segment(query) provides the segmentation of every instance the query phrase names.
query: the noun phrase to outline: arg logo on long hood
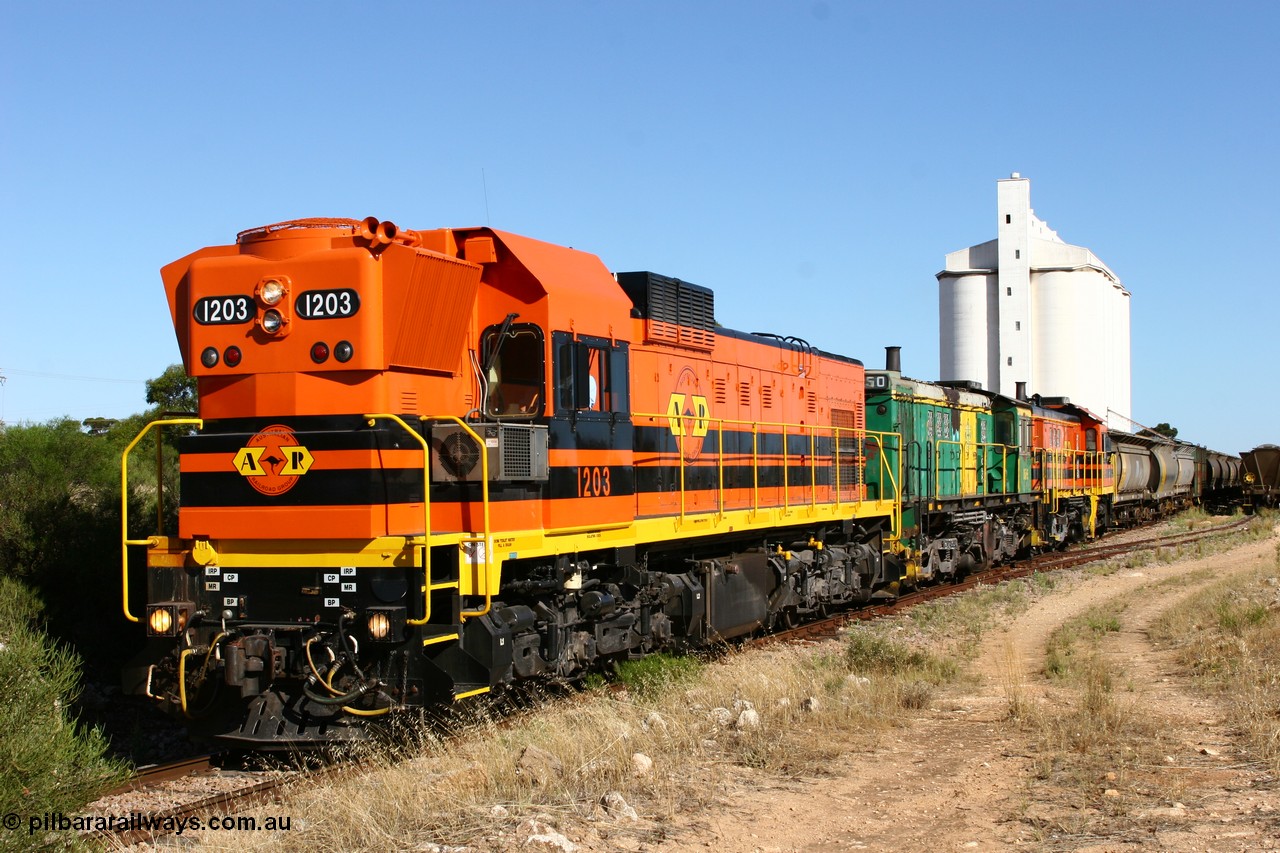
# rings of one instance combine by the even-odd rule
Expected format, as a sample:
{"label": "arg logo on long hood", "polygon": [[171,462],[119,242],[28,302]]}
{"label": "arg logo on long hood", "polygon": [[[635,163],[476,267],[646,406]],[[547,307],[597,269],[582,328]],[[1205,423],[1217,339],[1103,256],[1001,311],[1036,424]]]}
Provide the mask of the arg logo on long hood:
{"label": "arg logo on long hood", "polygon": [[314,458],[307,448],[298,443],[295,433],[288,426],[276,424],[266,427],[255,435],[235,454],[234,463],[237,470],[256,491],[269,496],[278,496],[290,490],[301,476],[307,473],[314,462]]}

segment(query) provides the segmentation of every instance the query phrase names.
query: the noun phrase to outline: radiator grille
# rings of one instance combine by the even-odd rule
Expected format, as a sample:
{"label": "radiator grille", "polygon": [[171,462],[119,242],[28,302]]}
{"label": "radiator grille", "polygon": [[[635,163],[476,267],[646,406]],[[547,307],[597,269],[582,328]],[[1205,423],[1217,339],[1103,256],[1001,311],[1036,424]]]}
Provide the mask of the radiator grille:
{"label": "radiator grille", "polygon": [[647,340],[665,342],[700,350],[712,350],[715,344],[714,294],[710,289],[650,272],[618,273],[617,280],[631,299],[640,317],[646,319],[646,336]]}
{"label": "radiator grille", "polygon": [[526,428],[513,429],[504,427],[501,444],[501,480],[517,479],[529,479],[533,477],[534,468],[532,442],[533,432]]}

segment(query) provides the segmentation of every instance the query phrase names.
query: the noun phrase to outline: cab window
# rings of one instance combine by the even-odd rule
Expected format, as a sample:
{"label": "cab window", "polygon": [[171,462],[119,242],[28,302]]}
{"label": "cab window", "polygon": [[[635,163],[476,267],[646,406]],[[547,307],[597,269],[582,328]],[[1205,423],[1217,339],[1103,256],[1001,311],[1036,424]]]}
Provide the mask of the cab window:
{"label": "cab window", "polygon": [[626,413],[629,407],[626,344],[613,344],[607,339],[581,337],[575,340],[565,333],[556,333],[555,338],[556,382],[556,408],[559,413]]}
{"label": "cab window", "polygon": [[482,334],[481,363],[484,379],[483,411],[487,416],[507,419],[536,417],[541,413],[545,400],[545,355],[543,334],[538,327],[530,324],[513,324],[504,329],[502,325],[491,326]]}

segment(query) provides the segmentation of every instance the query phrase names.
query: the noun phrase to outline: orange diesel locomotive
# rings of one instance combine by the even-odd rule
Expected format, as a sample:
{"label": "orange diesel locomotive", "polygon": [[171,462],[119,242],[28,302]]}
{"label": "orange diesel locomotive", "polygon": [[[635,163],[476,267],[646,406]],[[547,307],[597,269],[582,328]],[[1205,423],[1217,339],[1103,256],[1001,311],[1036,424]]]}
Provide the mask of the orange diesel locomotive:
{"label": "orange diesel locomotive", "polygon": [[[592,255],[485,228],[413,232],[369,220],[300,220],[242,232],[234,245],[203,249],[163,268],[163,278],[184,364],[200,385],[200,416],[168,421],[188,429],[180,439],[181,503],[178,534],[128,542],[147,547],[145,613],[130,612],[128,559],[123,566],[125,617],[145,624],[149,640],[131,682],[206,733],[229,742],[267,747],[350,740],[394,709],[463,698],[530,677],[572,679],[609,661],[727,638],[894,591],[907,562],[896,558],[901,506],[893,470],[869,470],[864,414],[864,371],[860,361],[819,352],[800,339],[734,332],[716,325],[711,290],[650,273],[612,274]],[[867,495],[868,473],[883,487]]]}

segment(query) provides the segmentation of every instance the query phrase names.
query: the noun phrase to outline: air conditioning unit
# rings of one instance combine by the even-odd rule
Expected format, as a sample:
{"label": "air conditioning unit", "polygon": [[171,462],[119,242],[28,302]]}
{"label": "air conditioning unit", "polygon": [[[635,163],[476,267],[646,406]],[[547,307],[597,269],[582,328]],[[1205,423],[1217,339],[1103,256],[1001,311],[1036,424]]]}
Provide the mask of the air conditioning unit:
{"label": "air conditioning unit", "polygon": [[482,437],[484,446],[480,447],[472,436],[458,424],[446,424],[433,427],[430,436],[432,451],[432,482],[438,483],[480,482],[483,475],[482,452],[487,456],[490,481],[547,481],[549,477],[548,462],[548,435],[546,426],[486,423],[473,425],[472,429]]}

